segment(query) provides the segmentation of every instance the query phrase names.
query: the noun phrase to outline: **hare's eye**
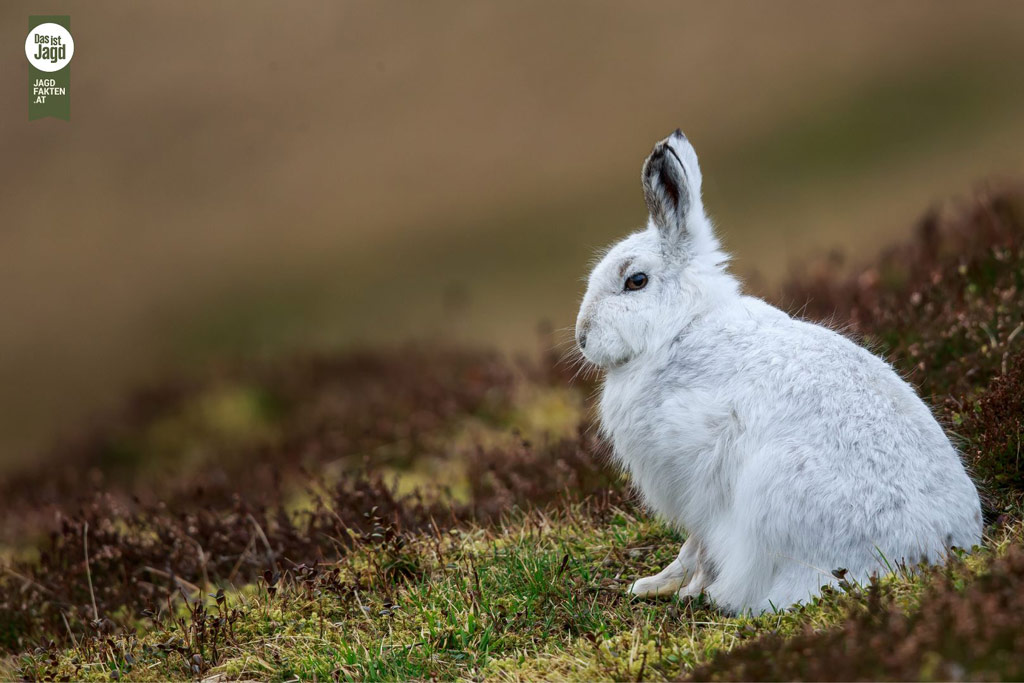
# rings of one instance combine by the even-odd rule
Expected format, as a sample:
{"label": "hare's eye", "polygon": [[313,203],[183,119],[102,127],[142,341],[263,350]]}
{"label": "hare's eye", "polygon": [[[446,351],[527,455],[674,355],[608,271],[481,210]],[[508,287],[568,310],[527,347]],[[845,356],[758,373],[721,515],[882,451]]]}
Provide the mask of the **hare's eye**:
{"label": "hare's eye", "polygon": [[648,284],[648,278],[646,274],[641,272],[633,274],[626,278],[625,283],[625,289],[633,291],[642,289]]}

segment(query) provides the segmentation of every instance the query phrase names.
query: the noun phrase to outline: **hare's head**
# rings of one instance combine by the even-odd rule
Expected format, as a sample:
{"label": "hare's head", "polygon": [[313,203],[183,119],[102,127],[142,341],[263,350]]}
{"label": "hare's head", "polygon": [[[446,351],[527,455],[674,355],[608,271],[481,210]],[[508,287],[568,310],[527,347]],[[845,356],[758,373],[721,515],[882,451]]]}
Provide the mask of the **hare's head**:
{"label": "hare's head", "polygon": [[605,369],[620,366],[648,350],[662,346],[678,334],[692,318],[704,311],[720,295],[735,292],[735,281],[722,272],[727,257],[721,252],[701,200],[701,176],[696,153],[686,137],[679,130],[657,144],[643,165],[642,180],[645,199],[650,215],[647,228],[633,234],[611,247],[591,273],[576,323],[576,341],[585,359]]}

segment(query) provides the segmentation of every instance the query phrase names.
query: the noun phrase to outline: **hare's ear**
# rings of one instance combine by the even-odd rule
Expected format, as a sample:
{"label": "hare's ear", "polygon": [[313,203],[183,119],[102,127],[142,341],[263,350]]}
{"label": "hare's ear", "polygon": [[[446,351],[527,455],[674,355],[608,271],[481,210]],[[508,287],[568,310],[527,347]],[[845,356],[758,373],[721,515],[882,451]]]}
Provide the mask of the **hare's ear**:
{"label": "hare's ear", "polygon": [[705,217],[700,195],[701,185],[701,176],[696,154],[691,144],[682,132],[678,130],[667,138],[656,145],[644,164],[642,172],[642,181],[645,199],[653,227],[658,230],[665,245],[672,250],[691,249],[704,242],[702,233],[707,232],[710,238],[710,228]]}

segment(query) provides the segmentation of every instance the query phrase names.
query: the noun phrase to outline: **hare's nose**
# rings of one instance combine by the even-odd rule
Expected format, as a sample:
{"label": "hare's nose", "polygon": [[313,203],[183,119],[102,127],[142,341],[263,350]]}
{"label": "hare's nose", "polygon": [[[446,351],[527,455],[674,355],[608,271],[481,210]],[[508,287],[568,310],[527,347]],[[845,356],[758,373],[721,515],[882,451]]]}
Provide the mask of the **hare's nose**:
{"label": "hare's nose", "polygon": [[585,350],[588,336],[591,325],[591,316],[588,311],[584,311],[584,313],[578,318],[575,330],[577,343],[580,349]]}

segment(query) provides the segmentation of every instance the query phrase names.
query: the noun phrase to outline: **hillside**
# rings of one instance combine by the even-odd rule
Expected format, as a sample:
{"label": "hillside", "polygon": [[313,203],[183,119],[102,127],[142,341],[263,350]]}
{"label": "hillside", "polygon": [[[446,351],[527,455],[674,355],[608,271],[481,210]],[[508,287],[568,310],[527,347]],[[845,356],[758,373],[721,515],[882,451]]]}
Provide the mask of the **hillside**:
{"label": "hillside", "polygon": [[609,468],[588,410],[595,379],[574,377],[553,351],[538,359],[513,360],[487,351],[412,347],[239,364],[141,390],[91,432],[65,442],[1,484],[0,676],[33,679],[511,679],[1018,679],[1024,676],[1024,524],[1020,459],[1024,396],[1024,194],[1006,189],[922,217],[912,240],[889,249],[868,266],[847,269],[836,259],[810,264],[789,281],[781,306],[810,319],[829,321],[888,357],[920,390],[957,440],[985,497],[986,545],[945,568],[895,568],[895,574],[864,586],[848,585],[790,613],[727,618],[702,601],[635,601],[624,593],[632,579],[655,571],[675,556],[680,536],[640,510],[625,481]]}
{"label": "hillside", "polygon": [[[234,355],[286,354],[418,338],[505,351],[530,349],[537,320],[572,320],[584,264],[594,251],[645,219],[635,175],[653,142],[681,125],[696,145],[704,168],[706,202],[740,273],[758,272],[775,288],[791,263],[820,248],[841,247],[867,259],[934,198],[957,193],[978,177],[1024,177],[1024,4],[997,0],[950,3],[937,13],[928,0],[828,4],[805,0],[700,4],[559,2],[395,4],[298,0],[286,15],[274,0],[151,2],[53,0],[44,11],[71,15],[85,42],[76,58],[72,124],[28,120],[21,95],[0,100],[0,144],[8,170],[0,192],[0,474],[28,462],[58,434],[114,406],[138,383]],[[15,0],[0,3],[0,33],[12,36],[9,68],[0,70],[0,90],[23,94],[26,71],[15,40],[37,3]]]}

